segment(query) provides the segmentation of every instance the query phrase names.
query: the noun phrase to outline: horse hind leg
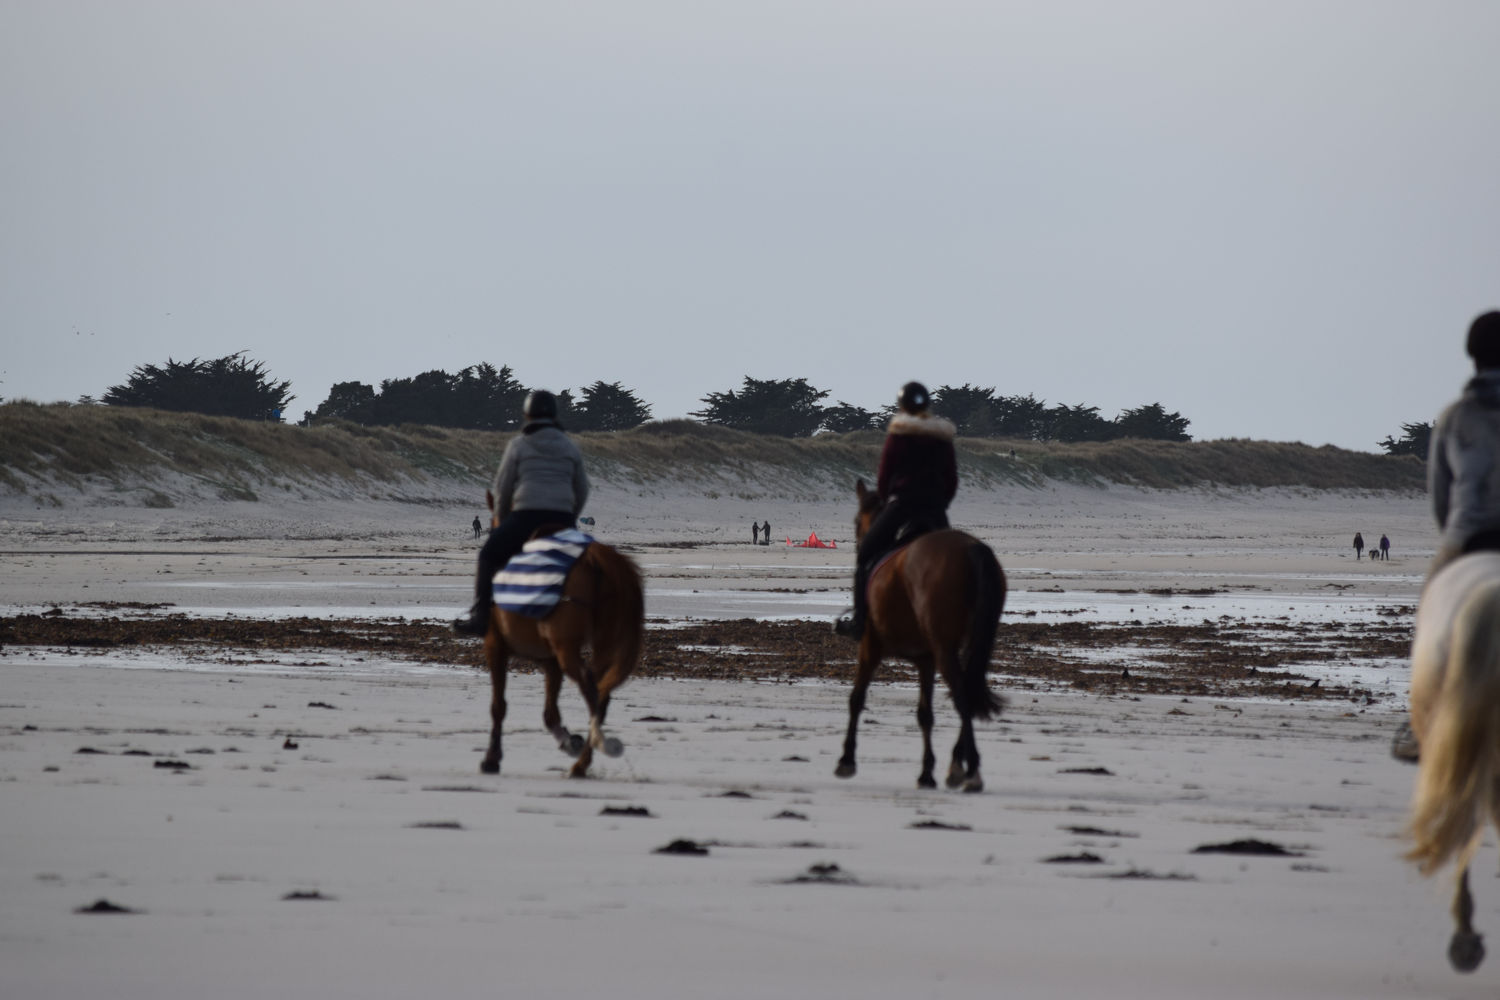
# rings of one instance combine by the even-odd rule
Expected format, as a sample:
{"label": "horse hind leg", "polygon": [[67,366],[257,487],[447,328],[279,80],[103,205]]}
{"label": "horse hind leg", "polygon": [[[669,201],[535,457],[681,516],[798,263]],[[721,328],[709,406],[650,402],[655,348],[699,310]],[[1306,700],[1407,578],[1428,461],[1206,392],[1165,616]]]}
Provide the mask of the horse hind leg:
{"label": "horse hind leg", "polygon": [[[620,739],[605,734],[603,728],[610,703],[613,689],[625,680],[628,675],[628,670],[621,670],[617,666],[606,671],[597,683],[597,709],[591,721],[590,730],[590,743],[609,757],[620,757],[624,751],[624,744]],[[594,657],[599,655],[596,649]]]}
{"label": "horse hind leg", "polygon": [[971,712],[966,704],[960,682],[959,664],[956,655],[945,659],[945,674],[960,720],[960,731],[951,754],[950,766],[945,781],[946,786],[951,789],[960,789],[965,792],[978,792],[983,790],[983,781],[979,773],[979,756],[975,739]]}
{"label": "horse hind leg", "polygon": [[559,658],[561,672],[572,678],[577,685],[584,700],[590,716],[589,736],[587,740],[579,738],[582,745],[577,758],[568,775],[574,778],[588,777],[588,769],[592,762],[594,748],[602,748],[603,738],[599,712],[599,696],[593,676],[588,671],[577,648],[561,651]]}
{"label": "horse hind leg", "polygon": [[1469,887],[1467,866],[1460,871],[1451,911],[1456,925],[1448,950],[1448,956],[1451,964],[1456,971],[1466,973],[1474,971],[1481,963],[1485,955],[1482,936],[1474,931],[1472,924],[1473,902]]}
{"label": "horse hind leg", "polygon": [[584,737],[579,734],[572,733],[563,725],[558,702],[563,674],[562,670],[556,661],[549,661],[543,664],[545,697],[543,720],[544,726],[555,739],[560,750],[571,757],[576,758],[582,753],[585,745]]}
{"label": "horse hind leg", "polygon": [[984,784],[979,771],[980,761],[971,717],[963,716],[961,723],[960,734],[954,745],[950,769],[947,779],[948,787],[960,789],[966,793],[976,793],[983,790]]}

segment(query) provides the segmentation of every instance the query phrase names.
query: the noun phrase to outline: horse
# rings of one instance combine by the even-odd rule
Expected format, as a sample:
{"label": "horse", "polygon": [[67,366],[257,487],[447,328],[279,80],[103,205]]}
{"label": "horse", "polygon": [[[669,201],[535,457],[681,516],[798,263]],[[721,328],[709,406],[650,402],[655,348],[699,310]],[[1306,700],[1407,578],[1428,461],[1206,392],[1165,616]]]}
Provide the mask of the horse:
{"label": "horse", "polygon": [[[640,571],[633,561],[611,546],[596,541],[588,545],[568,575],[558,605],[543,619],[494,608],[483,647],[492,684],[491,715],[492,726],[487,750],[479,771],[491,775],[500,772],[502,724],[506,714],[505,686],[509,658],[513,655],[539,663],[545,674],[544,724],[564,752],[576,758],[568,776],[586,778],[595,748],[614,758],[623,753],[622,741],[604,734],[603,728],[612,692],[629,678],[641,656],[644,627],[644,590]],[[588,739],[564,728],[557,702],[563,676],[571,678],[579,688],[590,715]],[[542,527],[532,537],[553,533],[557,528]],[[590,645],[592,654],[585,661],[582,649]],[[486,494],[493,512],[493,495]]]}
{"label": "horse", "polygon": [[1425,875],[1432,875],[1452,860],[1458,872],[1451,912],[1456,925],[1448,950],[1449,962],[1461,973],[1475,970],[1485,955],[1482,938],[1472,927],[1473,902],[1468,883],[1468,867],[1488,822],[1500,826],[1500,552],[1484,551],[1461,556],[1432,576],[1419,602],[1412,651],[1411,720],[1421,751],[1408,831],[1414,843],[1406,856]]}
{"label": "horse", "polygon": [[[966,532],[947,528],[922,534],[887,557],[870,575],[867,625],[859,646],[857,671],[849,702],[849,725],[835,773],[839,778],[851,778],[857,771],[855,756],[858,719],[865,705],[867,689],[879,664],[887,655],[908,659],[917,667],[919,678],[918,720],[923,740],[922,768],[917,781],[918,788],[936,788],[931,732],[934,720],[932,698],[936,671],[942,674],[962,723],[946,779],[947,787],[976,793],[984,789],[972,721],[998,717],[1004,700],[989,688],[987,678],[990,656],[1006,593],[1005,573],[991,548]],[[856,539],[861,539],[881,510],[883,501],[860,480],[855,483],[859,505],[855,520]]]}

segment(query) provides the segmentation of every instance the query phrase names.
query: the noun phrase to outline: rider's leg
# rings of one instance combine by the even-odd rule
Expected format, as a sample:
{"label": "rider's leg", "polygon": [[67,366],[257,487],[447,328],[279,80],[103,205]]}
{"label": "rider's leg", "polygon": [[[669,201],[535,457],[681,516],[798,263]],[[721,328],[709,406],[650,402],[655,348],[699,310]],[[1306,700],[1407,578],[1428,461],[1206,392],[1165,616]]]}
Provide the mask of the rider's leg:
{"label": "rider's leg", "polygon": [[513,512],[491,531],[478,556],[476,572],[474,602],[467,616],[455,620],[452,627],[461,634],[483,636],[487,631],[493,604],[492,580],[494,576],[524,545],[534,531],[543,524],[561,523],[571,525],[574,521],[572,515],[565,512],[522,510]]}
{"label": "rider's leg", "polygon": [[835,632],[856,639],[862,638],[868,608],[867,587],[868,577],[874,565],[890,548],[898,531],[904,522],[904,516],[897,503],[892,500],[876,518],[860,541],[856,555],[852,615],[835,622]]}

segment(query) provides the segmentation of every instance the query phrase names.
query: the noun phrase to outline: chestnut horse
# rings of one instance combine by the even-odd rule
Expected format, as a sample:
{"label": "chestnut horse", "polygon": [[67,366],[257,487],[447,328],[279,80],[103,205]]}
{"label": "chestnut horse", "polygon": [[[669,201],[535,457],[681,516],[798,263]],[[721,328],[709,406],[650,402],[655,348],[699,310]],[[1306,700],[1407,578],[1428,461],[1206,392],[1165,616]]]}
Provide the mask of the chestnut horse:
{"label": "chestnut horse", "polygon": [[[923,739],[922,769],[917,782],[919,788],[936,788],[931,734],[934,718],[932,703],[935,671],[942,674],[962,722],[946,781],[948,787],[976,793],[984,788],[972,720],[998,717],[1004,701],[988,687],[987,676],[991,652],[1006,593],[1005,576],[992,550],[977,538],[958,530],[946,529],[921,535],[886,558],[870,576],[867,624],[858,651],[857,672],[849,703],[850,721],[836,775],[847,779],[856,773],[855,751],[858,721],[874,671],[887,655],[908,659],[917,667],[920,685],[917,717]],[[881,499],[860,480],[855,484],[860,506],[855,521],[856,538],[862,538],[882,507]]]}
{"label": "chestnut horse", "polygon": [[1458,874],[1452,912],[1456,926],[1447,954],[1457,971],[1472,972],[1484,958],[1482,939],[1471,924],[1473,905],[1468,882],[1468,866],[1489,822],[1500,826],[1500,552],[1484,551],[1461,556],[1432,576],[1420,600],[1412,649],[1411,720],[1421,750],[1409,831],[1415,844],[1406,856],[1429,876],[1453,860]]}
{"label": "chestnut horse", "polygon": [[[612,757],[623,753],[623,744],[613,737],[605,738],[603,727],[612,692],[630,676],[640,658],[644,625],[643,587],[640,573],[633,561],[610,546],[596,541],[589,545],[569,573],[559,603],[546,617],[536,618],[494,608],[483,648],[492,682],[491,731],[488,748],[479,768],[485,774],[500,772],[502,724],[506,713],[505,689],[508,661],[512,655],[539,663],[545,674],[544,724],[563,751],[577,758],[569,773],[571,777],[586,777],[595,748]],[[564,674],[577,684],[590,713],[588,738],[569,732],[562,724],[557,698]],[[590,645],[591,655],[585,661],[582,649]]]}

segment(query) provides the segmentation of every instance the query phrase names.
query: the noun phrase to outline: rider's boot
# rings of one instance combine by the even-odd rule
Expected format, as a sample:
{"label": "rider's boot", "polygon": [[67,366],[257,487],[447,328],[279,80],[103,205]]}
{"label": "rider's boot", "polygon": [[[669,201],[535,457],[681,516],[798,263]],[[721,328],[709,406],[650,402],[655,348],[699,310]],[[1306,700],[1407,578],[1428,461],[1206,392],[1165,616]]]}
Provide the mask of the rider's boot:
{"label": "rider's boot", "polygon": [[836,634],[857,640],[862,638],[865,624],[864,617],[858,608],[849,608],[835,620],[833,629]]}
{"label": "rider's boot", "polygon": [[482,637],[487,634],[493,606],[490,602],[477,601],[466,616],[454,620],[452,626],[455,632],[461,635],[465,635]]}

